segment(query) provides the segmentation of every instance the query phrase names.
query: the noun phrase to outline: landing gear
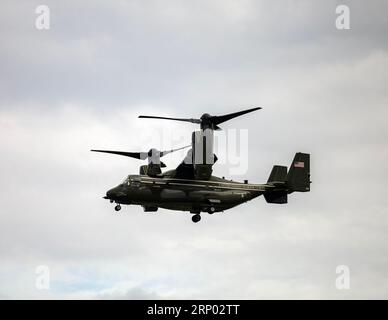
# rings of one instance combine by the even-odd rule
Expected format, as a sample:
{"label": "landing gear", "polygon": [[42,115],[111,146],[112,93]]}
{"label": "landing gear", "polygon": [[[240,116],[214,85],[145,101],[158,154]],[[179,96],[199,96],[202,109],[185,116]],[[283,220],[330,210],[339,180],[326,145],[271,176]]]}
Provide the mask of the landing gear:
{"label": "landing gear", "polygon": [[117,212],[121,210],[121,208],[120,204],[117,204],[115,207],[115,211],[117,211]]}
{"label": "landing gear", "polygon": [[201,219],[201,218],[200,214],[195,214],[194,216],[193,214],[192,220],[194,223],[198,223]]}

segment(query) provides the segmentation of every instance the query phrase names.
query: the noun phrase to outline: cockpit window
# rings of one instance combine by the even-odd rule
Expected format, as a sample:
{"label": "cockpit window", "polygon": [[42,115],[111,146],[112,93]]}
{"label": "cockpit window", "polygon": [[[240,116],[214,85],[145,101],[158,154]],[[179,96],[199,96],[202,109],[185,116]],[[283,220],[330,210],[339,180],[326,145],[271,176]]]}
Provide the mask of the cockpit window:
{"label": "cockpit window", "polygon": [[139,177],[133,176],[129,176],[123,180],[122,185],[133,186],[138,186],[140,184],[141,180]]}
{"label": "cockpit window", "polygon": [[129,176],[127,177],[123,180],[122,184],[127,185],[129,185],[131,180],[130,180]]}

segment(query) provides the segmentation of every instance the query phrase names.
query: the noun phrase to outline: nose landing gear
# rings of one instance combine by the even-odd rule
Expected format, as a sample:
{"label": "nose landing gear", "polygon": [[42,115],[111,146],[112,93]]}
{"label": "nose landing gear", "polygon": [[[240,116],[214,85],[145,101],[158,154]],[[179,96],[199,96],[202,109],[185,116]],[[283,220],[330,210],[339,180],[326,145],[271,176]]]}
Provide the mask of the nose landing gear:
{"label": "nose landing gear", "polygon": [[121,210],[121,205],[119,204],[118,203],[115,207],[115,211],[117,211],[117,212]]}

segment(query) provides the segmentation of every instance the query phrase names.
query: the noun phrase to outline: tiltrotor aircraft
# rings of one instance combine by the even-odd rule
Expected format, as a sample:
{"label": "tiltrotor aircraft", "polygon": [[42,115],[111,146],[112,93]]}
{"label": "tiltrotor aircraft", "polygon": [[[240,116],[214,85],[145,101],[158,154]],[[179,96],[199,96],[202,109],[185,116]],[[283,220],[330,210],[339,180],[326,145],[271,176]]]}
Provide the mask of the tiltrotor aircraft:
{"label": "tiltrotor aircraft", "polygon": [[120,211],[121,204],[130,205],[141,205],[145,212],[153,212],[161,208],[172,210],[187,211],[193,214],[192,221],[196,223],[200,221],[202,212],[212,213],[225,211],[262,195],[268,203],[282,204],[287,203],[288,195],[294,192],[310,192],[310,155],[305,153],[296,153],[289,169],[285,166],[274,165],[266,184],[252,184],[247,181],[238,182],[218,177],[212,175],[212,167],[217,160],[217,156],[213,152],[213,136],[214,130],[220,130],[220,124],[239,116],[261,109],[260,107],[246,110],[220,116],[212,116],[204,113],[199,119],[193,118],[172,118],[152,116],[139,116],[139,118],[174,120],[200,124],[200,130],[192,132],[192,140],[191,147],[183,161],[173,170],[162,172],[161,168],[167,167],[160,159],[167,154],[187,147],[165,151],[152,149],[147,152],[130,152],[103,150],[90,150],[93,151],[120,155],[148,161],[148,165],[141,165],[139,175],[130,175],[119,185],[109,190],[104,198],[116,203],[115,210]]}

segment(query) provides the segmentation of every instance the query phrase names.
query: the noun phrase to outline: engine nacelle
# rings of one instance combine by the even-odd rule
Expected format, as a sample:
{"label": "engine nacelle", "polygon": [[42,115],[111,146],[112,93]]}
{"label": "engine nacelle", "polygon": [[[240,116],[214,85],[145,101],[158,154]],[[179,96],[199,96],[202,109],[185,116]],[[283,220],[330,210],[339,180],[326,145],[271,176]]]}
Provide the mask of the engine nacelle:
{"label": "engine nacelle", "polygon": [[214,147],[213,143],[214,139],[214,135],[213,130],[207,129],[201,131],[196,131],[192,133],[192,162],[194,169],[194,174],[195,178],[205,180],[209,179],[212,173],[212,167],[216,160],[213,149]]}

